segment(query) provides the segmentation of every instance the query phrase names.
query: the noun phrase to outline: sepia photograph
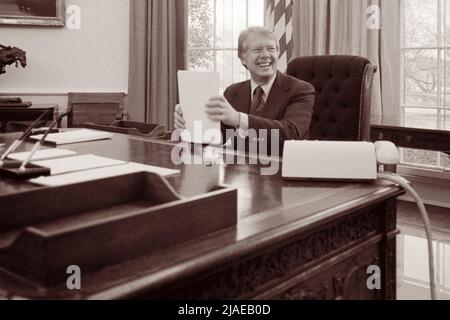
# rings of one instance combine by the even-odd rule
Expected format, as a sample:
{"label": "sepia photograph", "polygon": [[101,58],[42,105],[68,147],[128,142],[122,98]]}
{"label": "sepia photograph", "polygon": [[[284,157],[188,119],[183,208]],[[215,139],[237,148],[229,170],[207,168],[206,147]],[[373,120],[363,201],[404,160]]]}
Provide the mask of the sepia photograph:
{"label": "sepia photograph", "polygon": [[326,306],[333,300],[401,301],[450,300],[450,3],[445,0],[232,0],[4,0],[0,2],[0,300],[76,300],[145,300],[162,309],[158,301],[170,302],[163,314],[181,319],[220,318],[290,319],[312,299]]}

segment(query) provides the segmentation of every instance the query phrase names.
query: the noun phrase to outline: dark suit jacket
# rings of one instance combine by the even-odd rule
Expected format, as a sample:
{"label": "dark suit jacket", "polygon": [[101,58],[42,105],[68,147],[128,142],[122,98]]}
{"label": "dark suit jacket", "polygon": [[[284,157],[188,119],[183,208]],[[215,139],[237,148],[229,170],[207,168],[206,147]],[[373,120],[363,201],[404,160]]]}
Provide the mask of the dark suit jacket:
{"label": "dark suit jacket", "polygon": [[[257,115],[249,115],[249,128],[258,130],[261,129],[279,129],[281,149],[285,140],[299,140],[308,138],[310,125],[315,97],[315,91],[312,85],[308,83],[282,73],[278,72],[266,102],[264,109]],[[228,101],[238,112],[249,113],[251,102],[251,83],[249,79],[247,81],[234,84],[230,86],[225,90],[224,95]]]}

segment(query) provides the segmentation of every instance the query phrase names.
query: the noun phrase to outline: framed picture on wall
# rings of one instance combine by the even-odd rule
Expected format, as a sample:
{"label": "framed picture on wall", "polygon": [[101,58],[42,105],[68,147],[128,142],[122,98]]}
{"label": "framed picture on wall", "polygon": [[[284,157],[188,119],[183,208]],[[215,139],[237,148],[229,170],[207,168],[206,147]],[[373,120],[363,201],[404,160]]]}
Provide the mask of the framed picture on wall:
{"label": "framed picture on wall", "polygon": [[54,26],[65,26],[65,0],[0,0],[0,24],[15,25]]}

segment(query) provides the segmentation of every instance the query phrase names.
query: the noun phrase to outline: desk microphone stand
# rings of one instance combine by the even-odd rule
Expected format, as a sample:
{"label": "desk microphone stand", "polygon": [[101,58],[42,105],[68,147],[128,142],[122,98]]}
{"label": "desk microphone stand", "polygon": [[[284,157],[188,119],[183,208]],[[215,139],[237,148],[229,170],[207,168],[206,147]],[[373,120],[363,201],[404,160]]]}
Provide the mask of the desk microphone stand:
{"label": "desk microphone stand", "polygon": [[28,136],[32,131],[33,128],[48,111],[46,111],[25,131],[21,138],[15,141],[1,157],[2,161],[0,163],[0,174],[13,178],[28,179],[37,177],[42,176],[50,175],[51,172],[49,168],[39,166],[29,163],[34,155],[40,148],[45,141],[46,137],[57,123],[59,119],[55,119],[39,141],[35,144],[33,148],[29,153],[27,157],[23,162],[17,161],[3,161],[6,157],[18,147]]}

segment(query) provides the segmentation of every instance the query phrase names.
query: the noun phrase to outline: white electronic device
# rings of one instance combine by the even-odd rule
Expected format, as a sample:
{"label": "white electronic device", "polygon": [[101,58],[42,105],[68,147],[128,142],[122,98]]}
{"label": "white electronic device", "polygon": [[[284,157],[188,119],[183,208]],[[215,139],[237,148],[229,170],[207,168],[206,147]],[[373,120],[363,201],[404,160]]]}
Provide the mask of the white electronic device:
{"label": "white electronic device", "polygon": [[330,180],[377,180],[377,162],[376,149],[374,143],[364,142],[317,141],[285,141],[282,166],[282,177],[286,179],[307,179]]}
{"label": "white electronic device", "polygon": [[[427,241],[431,297],[434,301],[437,297],[435,277],[432,228],[426,209],[420,197],[407,180],[396,174],[383,171],[383,165],[394,165],[399,163],[400,157],[398,149],[391,141],[379,141],[375,143],[365,142],[308,141],[286,141],[284,147],[282,170],[282,177],[286,179],[350,180],[372,180],[381,179],[390,181],[399,185],[413,197],[418,207],[423,219]],[[380,164],[380,172],[377,171]]]}
{"label": "white electronic device", "polygon": [[379,141],[375,142],[375,149],[376,153],[377,161],[379,164],[388,165],[395,165],[399,163],[400,161],[400,155],[398,150],[394,143],[387,141]]}

